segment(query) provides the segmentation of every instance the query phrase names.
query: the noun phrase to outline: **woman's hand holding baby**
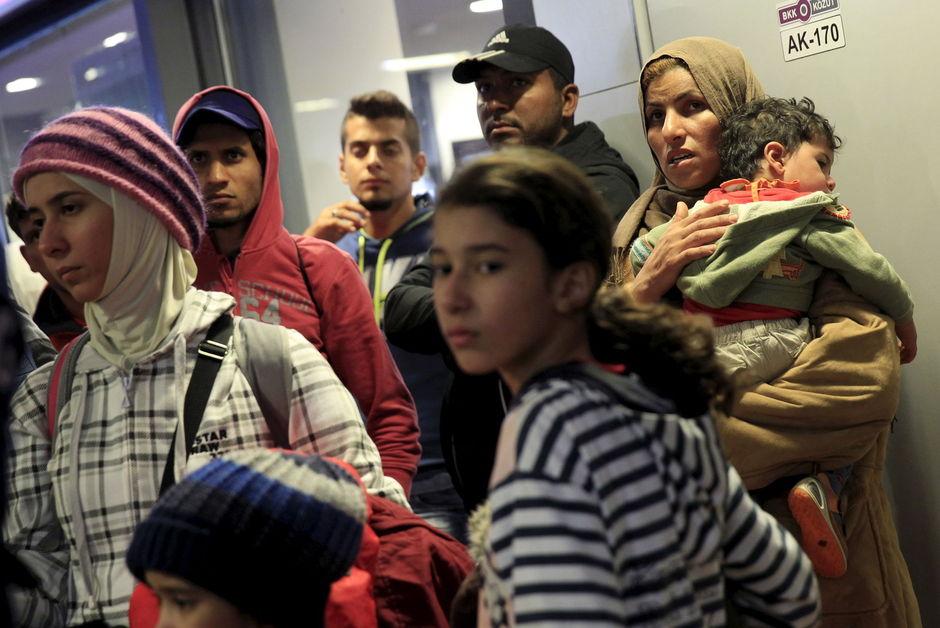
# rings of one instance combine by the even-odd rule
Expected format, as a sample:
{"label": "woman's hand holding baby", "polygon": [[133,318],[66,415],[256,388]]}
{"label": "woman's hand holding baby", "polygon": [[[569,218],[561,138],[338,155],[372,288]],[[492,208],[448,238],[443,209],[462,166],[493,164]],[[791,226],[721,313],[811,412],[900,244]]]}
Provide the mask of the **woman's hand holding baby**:
{"label": "woman's hand holding baby", "polygon": [[679,201],[673,219],[635,279],[625,287],[638,303],[653,303],[659,301],[675,284],[682,270],[692,261],[712,255],[716,248],[716,242],[730,225],[737,221],[737,217],[728,213],[729,204],[727,200],[706,204],[692,215],[685,203]]}

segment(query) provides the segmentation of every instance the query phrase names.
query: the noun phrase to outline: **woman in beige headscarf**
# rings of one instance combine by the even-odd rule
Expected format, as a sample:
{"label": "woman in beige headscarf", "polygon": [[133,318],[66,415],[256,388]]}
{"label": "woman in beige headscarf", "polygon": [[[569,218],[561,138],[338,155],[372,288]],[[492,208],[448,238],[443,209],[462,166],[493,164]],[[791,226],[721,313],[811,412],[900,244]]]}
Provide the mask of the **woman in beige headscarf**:
{"label": "woman in beige headscarf", "polygon": [[[891,321],[856,296],[834,275],[820,280],[811,312],[819,335],[799,356],[792,369],[773,382],[743,389],[732,416],[719,422],[726,454],[764,507],[795,531],[796,527],[786,507],[786,494],[798,476],[855,462],[852,479],[846,488],[845,527],[849,572],[839,579],[820,579],[825,626],[919,626],[921,621],[908,570],[899,548],[897,534],[882,481],[887,436],[899,398],[899,352]],[[688,208],[718,182],[717,142],[721,121],[738,105],[763,96],[763,89],[740,50],[717,39],[694,37],[673,42],[656,51],[641,72],[641,108],[647,137],[657,168],[653,183],[632,206],[616,230],[614,245],[623,249],[645,231],[676,217],[640,273],[630,277],[629,264],[623,269],[627,287],[639,302],[662,300],[687,262],[711,254],[715,242],[732,220],[718,204],[689,217]]]}

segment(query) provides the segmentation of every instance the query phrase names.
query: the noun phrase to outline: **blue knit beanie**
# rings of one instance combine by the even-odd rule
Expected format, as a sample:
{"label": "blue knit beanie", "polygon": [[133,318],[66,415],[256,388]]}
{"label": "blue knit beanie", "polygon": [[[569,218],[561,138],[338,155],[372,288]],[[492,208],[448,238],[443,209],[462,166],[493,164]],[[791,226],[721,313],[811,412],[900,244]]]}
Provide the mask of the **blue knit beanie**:
{"label": "blue knit beanie", "polygon": [[360,483],[341,466],[317,456],[285,451],[256,449],[230,453],[207,463],[168,490],[136,529],[126,560],[133,575],[143,581],[148,570],[160,571],[188,581],[219,596],[257,620],[278,625],[295,625],[300,618],[303,626],[320,624],[331,584],[346,574],[358,556],[366,512],[366,496]]}

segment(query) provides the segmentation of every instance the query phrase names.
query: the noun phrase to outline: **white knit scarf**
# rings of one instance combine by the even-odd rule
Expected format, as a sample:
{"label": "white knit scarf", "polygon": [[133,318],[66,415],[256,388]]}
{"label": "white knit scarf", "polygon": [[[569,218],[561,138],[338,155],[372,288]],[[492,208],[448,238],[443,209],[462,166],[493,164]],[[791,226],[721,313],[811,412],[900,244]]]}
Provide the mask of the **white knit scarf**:
{"label": "white knit scarf", "polygon": [[140,359],[150,354],[164,342],[182,310],[184,296],[195,280],[197,269],[191,253],[181,247],[157,218],[125,195],[99,182],[78,175],[62,173],[113,209],[114,223],[109,267],[101,295],[95,301],[84,304],[84,315],[90,334],[90,343],[101,356],[123,371],[129,372]]}

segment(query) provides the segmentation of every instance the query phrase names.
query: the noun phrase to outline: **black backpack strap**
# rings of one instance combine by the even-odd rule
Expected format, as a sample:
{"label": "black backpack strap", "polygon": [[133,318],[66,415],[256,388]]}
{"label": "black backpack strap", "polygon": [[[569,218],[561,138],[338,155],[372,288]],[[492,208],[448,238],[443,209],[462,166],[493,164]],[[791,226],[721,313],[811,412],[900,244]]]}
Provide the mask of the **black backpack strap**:
{"label": "black backpack strap", "polygon": [[[190,455],[196,434],[201,423],[214,382],[223,361],[229,350],[229,345],[234,326],[232,315],[225,313],[215,320],[210,327],[205,338],[198,346],[196,361],[187,390],[184,405],[184,442],[186,446],[186,458]],[[174,460],[176,436],[174,432],[159,492],[160,496],[175,483],[174,472]]]}

